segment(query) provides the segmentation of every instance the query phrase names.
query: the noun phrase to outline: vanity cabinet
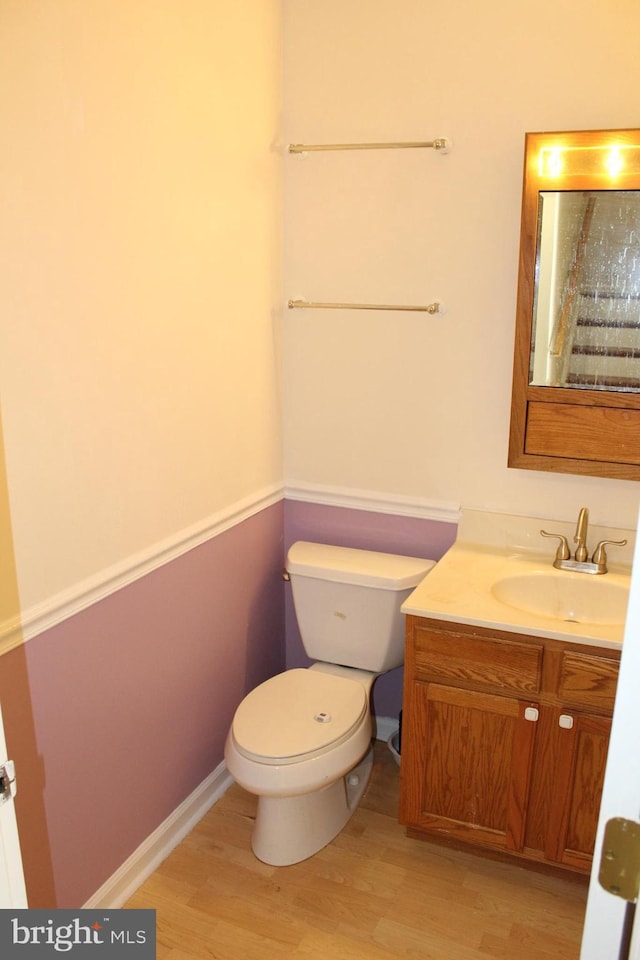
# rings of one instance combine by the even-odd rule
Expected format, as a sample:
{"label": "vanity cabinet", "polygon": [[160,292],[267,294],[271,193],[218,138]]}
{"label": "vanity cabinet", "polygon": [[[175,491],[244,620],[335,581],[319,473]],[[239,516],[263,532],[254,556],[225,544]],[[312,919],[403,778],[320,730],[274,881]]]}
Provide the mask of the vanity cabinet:
{"label": "vanity cabinet", "polygon": [[597,823],[620,654],[616,650],[569,643],[411,616],[407,617],[400,807],[400,819],[412,836],[445,839],[585,873],[589,871]]}

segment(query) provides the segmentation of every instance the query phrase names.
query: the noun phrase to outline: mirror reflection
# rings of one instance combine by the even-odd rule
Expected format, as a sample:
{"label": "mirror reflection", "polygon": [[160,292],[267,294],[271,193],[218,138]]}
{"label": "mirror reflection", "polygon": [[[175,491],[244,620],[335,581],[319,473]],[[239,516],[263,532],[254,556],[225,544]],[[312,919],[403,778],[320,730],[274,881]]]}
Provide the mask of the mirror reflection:
{"label": "mirror reflection", "polygon": [[529,376],[530,385],[568,387],[592,390],[640,392],[640,190],[583,190],[539,191],[532,336]]}

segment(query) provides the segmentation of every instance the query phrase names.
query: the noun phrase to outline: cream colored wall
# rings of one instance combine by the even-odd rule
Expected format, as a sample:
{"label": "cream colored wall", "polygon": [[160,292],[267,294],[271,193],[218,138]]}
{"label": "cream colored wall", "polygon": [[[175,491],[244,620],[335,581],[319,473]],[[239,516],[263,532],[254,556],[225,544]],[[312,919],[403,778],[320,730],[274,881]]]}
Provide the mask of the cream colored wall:
{"label": "cream colored wall", "polygon": [[[0,416],[0,585],[0,623],[11,624],[12,640],[12,645],[16,645],[21,642],[20,621],[20,606],[18,592],[9,501],[7,487],[2,425],[2,421]],[[0,639],[0,655],[6,651],[8,644]]]}
{"label": "cream colored wall", "polygon": [[526,131],[637,126],[640,107],[637,48],[640,9],[635,1],[540,0],[535,6],[492,0],[481,4],[419,0],[285,0],[285,140],[312,143],[452,138],[455,147],[448,158],[424,151],[318,154],[286,159],[286,296],[314,300],[420,304],[441,298],[449,309],[443,318],[419,314],[289,311],[285,318],[285,474],[289,486],[335,487],[551,517],[572,518],[581,504],[589,505],[597,522],[636,527],[640,487],[634,483],[506,469],[524,136]]}
{"label": "cream colored wall", "polygon": [[22,609],[38,607],[142,553],[282,484],[279,356],[281,157],[274,148],[281,110],[281,14],[278,0],[100,0],[96,2],[8,0],[0,8],[1,225],[0,230],[0,370],[8,479]]}

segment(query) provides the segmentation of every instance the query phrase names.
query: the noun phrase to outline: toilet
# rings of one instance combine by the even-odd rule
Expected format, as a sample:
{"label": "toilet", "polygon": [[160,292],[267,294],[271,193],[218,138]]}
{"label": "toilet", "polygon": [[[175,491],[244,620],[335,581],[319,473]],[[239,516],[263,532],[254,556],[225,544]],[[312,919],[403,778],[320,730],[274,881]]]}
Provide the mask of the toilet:
{"label": "toilet", "polygon": [[291,583],[295,612],[305,650],[314,663],[306,669],[292,669],[266,680],[247,695],[236,711],[225,745],[226,767],[239,785],[259,798],[251,844],[255,856],[265,863],[281,866],[307,859],[331,841],[347,823],[366,789],[373,763],[370,693],[376,677],[404,663],[404,619],[400,610],[403,601],[434,565],[434,561],[301,541],[294,543],[288,552],[286,568]]}

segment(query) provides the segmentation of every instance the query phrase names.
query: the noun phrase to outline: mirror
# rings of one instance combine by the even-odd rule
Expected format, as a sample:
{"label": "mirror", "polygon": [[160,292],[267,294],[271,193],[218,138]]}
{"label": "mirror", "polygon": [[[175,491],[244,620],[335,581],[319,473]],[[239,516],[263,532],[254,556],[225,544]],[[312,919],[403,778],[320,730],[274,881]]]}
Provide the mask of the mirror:
{"label": "mirror", "polygon": [[513,467],[640,480],[640,130],[526,134],[509,462]]}
{"label": "mirror", "polygon": [[640,392],[640,191],[569,191],[540,191],[539,201],[530,384]]}

